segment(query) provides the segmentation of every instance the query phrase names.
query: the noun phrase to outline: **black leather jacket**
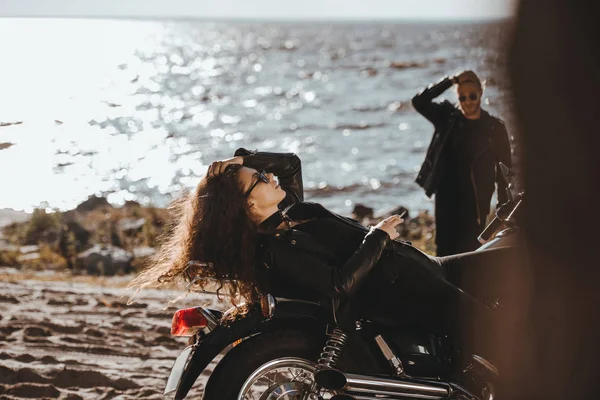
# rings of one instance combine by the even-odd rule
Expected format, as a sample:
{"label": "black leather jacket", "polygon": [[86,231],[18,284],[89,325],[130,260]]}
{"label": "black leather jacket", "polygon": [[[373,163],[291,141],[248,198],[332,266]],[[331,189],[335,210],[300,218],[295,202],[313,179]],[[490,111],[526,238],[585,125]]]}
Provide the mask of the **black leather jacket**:
{"label": "black leather jacket", "polygon": [[[369,230],[354,220],[336,214],[315,203],[303,203],[303,190],[300,159],[293,153],[288,154],[249,151],[245,149],[237,149],[235,156],[244,156],[244,165],[259,170],[266,170],[278,176],[280,185],[288,194],[279,206],[282,212],[273,215],[261,224],[260,243],[260,260],[258,268],[265,268],[270,279],[269,291],[277,296],[300,298],[308,300],[320,300],[326,297],[352,297],[362,282],[379,261],[390,239],[389,235],[382,230],[376,229]],[[276,228],[285,217],[291,217],[295,220],[304,220],[318,218],[333,218],[345,227],[363,232],[364,238],[352,256],[343,261],[343,265],[335,265],[330,262],[331,254],[325,243],[320,243],[312,236],[294,228],[282,230]]]}
{"label": "black leather jacket", "polygon": [[[444,152],[448,148],[449,138],[456,124],[460,123],[462,117],[460,111],[448,101],[438,103],[431,101],[453,85],[452,80],[446,77],[434,85],[431,85],[412,98],[412,104],[416,110],[434,124],[435,131],[426,156],[416,180],[418,184],[424,188],[427,196],[431,197],[436,191],[444,176],[443,163]],[[506,184],[497,165],[500,161],[508,166],[512,165],[507,131],[503,121],[482,110],[482,119],[486,121],[488,139],[476,153],[477,155],[471,167],[471,181],[478,207],[478,216],[487,215],[491,198],[494,190],[494,182],[498,183],[498,197],[500,205],[506,201]]]}
{"label": "black leather jacket", "polygon": [[[470,308],[470,297],[447,281],[443,267],[438,260],[429,256],[403,241],[391,240],[387,233],[378,229],[368,229],[352,219],[338,215],[315,203],[303,202],[300,161],[297,155],[255,152],[239,149],[236,154],[244,157],[244,165],[259,170],[265,169],[279,176],[279,183],[288,194],[280,206],[280,210],[262,223],[260,229],[257,263],[262,289],[275,296],[321,302],[332,305],[336,321],[342,329],[354,329],[352,316],[354,312],[369,318],[397,320],[400,311],[403,323],[422,329],[452,329],[446,322],[453,320],[459,306],[464,303]],[[277,229],[286,218],[293,221],[308,221],[287,229]]]}

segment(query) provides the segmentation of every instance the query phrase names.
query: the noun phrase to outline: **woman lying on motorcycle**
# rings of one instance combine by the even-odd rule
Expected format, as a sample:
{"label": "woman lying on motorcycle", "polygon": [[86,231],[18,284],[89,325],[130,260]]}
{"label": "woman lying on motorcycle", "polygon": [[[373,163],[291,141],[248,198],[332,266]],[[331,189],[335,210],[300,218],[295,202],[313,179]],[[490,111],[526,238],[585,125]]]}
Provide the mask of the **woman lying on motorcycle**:
{"label": "woman lying on motorcycle", "polygon": [[242,300],[249,304],[257,301],[261,293],[270,293],[275,296],[316,301],[329,297],[347,300],[366,317],[385,309],[390,316],[415,329],[461,335],[465,341],[477,325],[478,332],[489,332],[491,309],[447,280],[448,270],[460,265],[486,263],[488,271],[502,264],[503,250],[493,250],[441,258],[429,256],[399,239],[395,227],[404,221],[397,215],[390,216],[370,229],[351,219],[336,214],[315,203],[304,202],[300,159],[294,154],[255,152],[239,149],[231,159],[214,162],[195,191],[177,202],[178,220],[163,244],[154,263],[133,282],[134,286],[147,287],[180,278],[189,261],[197,260],[207,265],[196,271],[197,276],[220,279],[232,302]]}

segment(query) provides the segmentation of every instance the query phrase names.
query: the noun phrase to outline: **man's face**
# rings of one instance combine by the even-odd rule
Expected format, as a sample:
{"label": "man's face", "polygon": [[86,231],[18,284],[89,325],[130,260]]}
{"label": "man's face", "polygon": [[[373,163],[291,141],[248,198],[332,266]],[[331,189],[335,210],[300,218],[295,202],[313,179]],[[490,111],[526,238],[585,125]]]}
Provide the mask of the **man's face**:
{"label": "man's face", "polygon": [[460,105],[461,110],[466,117],[474,116],[479,112],[481,105],[481,100],[482,92],[476,84],[470,82],[466,82],[458,85],[457,92],[458,98]]}

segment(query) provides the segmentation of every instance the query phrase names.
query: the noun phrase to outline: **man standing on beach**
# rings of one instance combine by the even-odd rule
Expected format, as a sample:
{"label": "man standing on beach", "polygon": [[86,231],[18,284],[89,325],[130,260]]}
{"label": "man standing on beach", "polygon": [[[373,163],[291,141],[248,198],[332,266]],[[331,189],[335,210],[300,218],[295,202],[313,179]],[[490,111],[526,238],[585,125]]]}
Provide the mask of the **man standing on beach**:
{"label": "man standing on beach", "polygon": [[[417,111],[434,124],[435,131],[424,162],[417,177],[416,182],[425,189],[427,196],[435,195],[436,239],[437,255],[442,256],[475,250],[479,245],[477,238],[480,232],[485,228],[486,218],[490,211],[490,202],[497,182],[499,205],[506,201],[506,185],[498,165],[499,161],[511,167],[510,146],[506,129],[502,120],[492,116],[480,107],[484,87],[474,71],[464,71],[452,77],[446,77],[437,83],[426,88],[412,99],[412,104]],[[458,108],[447,101],[438,104],[432,100],[455,84],[459,103]]]}

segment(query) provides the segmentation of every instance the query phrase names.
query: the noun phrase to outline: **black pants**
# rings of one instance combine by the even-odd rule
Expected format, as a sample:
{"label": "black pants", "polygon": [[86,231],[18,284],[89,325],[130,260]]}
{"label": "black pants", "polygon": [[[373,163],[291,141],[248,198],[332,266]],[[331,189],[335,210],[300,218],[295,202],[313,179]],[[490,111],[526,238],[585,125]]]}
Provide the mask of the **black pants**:
{"label": "black pants", "polygon": [[[373,315],[376,319],[390,318],[411,330],[452,335],[466,353],[476,353],[492,359],[496,358],[493,353],[494,345],[497,341],[495,323],[500,312],[502,299],[509,294],[502,282],[503,273],[516,265],[515,255],[513,249],[505,248],[465,253],[447,257],[429,257],[413,249],[399,248],[396,257],[384,260],[385,266],[375,273],[374,279],[370,281],[361,296],[360,302],[366,317]],[[390,274],[389,270],[392,262],[398,274]],[[499,301],[501,305],[494,309],[494,304]]]}
{"label": "black pants", "polygon": [[[500,342],[498,335],[500,316],[504,311],[503,303],[507,301],[511,288],[505,284],[503,277],[513,274],[513,269],[519,266],[515,250],[510,248],[498,248],[482,251],[465,253],[444,257],[438,257],[432,258],[442,269],[446,277],[446,281],[453,287],[449,291],[449,303],[454,305],[454,310],[450,307],[445,311],[451,313],[445,321],[447,330],[453,333],[461,343],[461,347],[467,352],[479,354],[492,360],[497,360],[499,356],[495,352]],[[460,294],[454,294],[458,289]]]}
{"label": "black pants", "polygon": [[435,253],[439,256],[445,256],[473,251],[477,249],[480,245],[477,239],[479,235],[485,227],[485,216],[478,222],[477,213],[477,207],[472,194],[470,193],[464,195],[465,201],[460,201],[456,198],[458,194],[453,192],[449,193],[440,190],[436,193],[435,202],[436,242],[437,249]]}

